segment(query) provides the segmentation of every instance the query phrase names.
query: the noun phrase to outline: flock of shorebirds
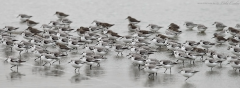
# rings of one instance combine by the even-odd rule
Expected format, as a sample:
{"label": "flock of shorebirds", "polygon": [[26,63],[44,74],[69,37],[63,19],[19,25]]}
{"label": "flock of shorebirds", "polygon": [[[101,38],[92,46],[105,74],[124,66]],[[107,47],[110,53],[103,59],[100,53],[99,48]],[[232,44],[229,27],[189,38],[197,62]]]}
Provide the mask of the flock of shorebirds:
{"label": "flock of shorebirds", "polygon": [[[214,22],[213,26],[216,25],[216,32],[212,35],[217,41],[204,41],[206,40],[195,41],[187,40],[183,43],[179,43],[176,39],[182,32],[177,24],[171,23],[165,31],[165,33],[157,32],[164,27],[154,24],[150,24],[147,26],[150,30],[141,30],[139,25],[140,21],[130,16],[126,18],[129,22],[128,27],[129,35],[122,36],[110,29],[114,24],[94,20],[93,22],[94,26],[85,27],[81,27],[77,29],[72,29],[69,24],[74,23],[66,17],[70,16],[65,13],[56,11],[55,15],[59,18],[55,21],[52,21],[48,24],[42,24],[41,28],[37,28],[33,27],[40,24],[39,23],[31,20],[32,16],[25,14],[19,14],[18,18],[20,18],[21,22],[25,23],[28,27],[21,34],[24,40],[17,40],[14,35],[16,30],[20,28],[17,27],[7,26],[0,30],[2,46],[3,46],[12,51],[18,51],[20,56],[22,52],[32,53],[36,58],[31,60],[40,61],[43,66],[50,66],[53,64],[61,64],[61,58],[68,57],[68,52],[78,52],[78,50],[83,50],[77,60],[69,60],[71,65],[75,68],[75,73],[79,72],[80,68],[85,65],[88,65],[91,70],[93,66],[99,66],[102,61],[106,60],[109,52],[117,52],[117,56],[123,56],[123,51],[130,52],[126,56],[139,70],[143,70],[149,73],[148,77],[153,78],[160,68],[165,68],[164,74],[169,69],[171,75],[171,68],[176,64],[182,64],[184,68],[185,61],[190,61],[190,64],[195,64],[194,60],[198,59],[202,62],[206,62],[204,63],[213,70],[213,67],[220,66],[224,62],[230,64],[235,71],[240,69],[240,24],[237,24],[236,27],[228,27],[220,22]],[[152,54],[158,53],[161,49],[173,54],[172,55],[177,59],[174,61],[168,59],[150,58],[148,57]],[[222,44],[228,41],[229,47],[226,49],[233,53],[233,55],[226,55],[210,49],[212,47],[218,44]],[[21,59],[14,56],[8,56],[5,61],[12,65],[11,70],[14,66],[18,71],[18,66],[27,61]],[[192,29],[196,26],[200,33],[204,33],[207,28],[209,28],[201,24],[196,24],[192,22],[185,22],[184,24],[188,29]],[[199,72],[192,69],[187,68],[179,69],[179,73],[188,78],[192,77],[195,73]],[[227,33],[232,36],[228,38],[225,38]],[[77,33],[78,36],[71,35]]]}

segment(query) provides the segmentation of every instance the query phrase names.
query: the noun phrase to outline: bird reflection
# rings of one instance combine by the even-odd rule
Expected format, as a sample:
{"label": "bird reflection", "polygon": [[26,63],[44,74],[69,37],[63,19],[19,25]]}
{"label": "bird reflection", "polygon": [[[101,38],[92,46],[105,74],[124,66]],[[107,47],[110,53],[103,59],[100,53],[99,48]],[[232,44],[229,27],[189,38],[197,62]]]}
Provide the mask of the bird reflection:
{"label": "bird reflection", "polygon": [[64,73],[63,69],[65,69],[60,65],[55,65],[51,67],[46,66],[42,67],[44,66],[37,66],[33,67],[32,71],[33,73],[42,75],[47,76],[62,76]]}
{"label": "bird reflection", "polygon": [[139,68],[136,67],[138,66],[131,65],[130,68],[131,69],[130,72],[131,77],[136,81],[136,80],[140,79],[141,74],[145,72],[144,71],[139,69]]}
{"label": "bird reflection", "polygon": [[220,72],[216,71],[206,71],[206,75],[209,76],[216,75],[220,75]]}
{"label": "bird reflection", "polygon": [[198,32],[197,35],[200,36],[206,36],[206,33],[204,32]]}
{"label": "bird reflection", "polygon": [[182,85],[182,88],[195,88],[197,87],[193,84],[186,82],[184,82],[186,83]]}
{"label": "bird reflection", "polygon": [[21,74],[21,73],[16,71],[12,71],[10,74],[9,72],[10,76],[11,81],[12,80],[21,79],[23,77],[21,76],[25,76],[25,74]]}
{"label": "bird reflection", "polygon": [[240,75],[238,71],[233,70],[229,70],[228,73],[229,76],[232,77],[239,77]]}
{"label": "bird reflection", "polygon": [[161,75],[163,83],[168,84],[172,83],[175,79],[175,76],[172,74],[165,74]]}
{"label": "bird reflection", "polygon": [[101,67],[94,67],[91,69],[87,67],[86,66],[84,73],[85,71],[86,76],[94,77],[98,77],[104,74],[105,72],[103,68]]}
{"label": "bird reflection", "polygon": [[79,83],[83,80],[88,80],[89,78],[85,76],[80,74],[81,73],[77,73],[71,77],[70,81],[73,83]]}
{"label": "bird reflection", "polygon": [[153,87],[162,83],[159,82],[161,82],[160,78],[162,77],[156,76],[155,75],[154,79],[151,79],[147,78],[146,82],[144,84],[145,87]]}

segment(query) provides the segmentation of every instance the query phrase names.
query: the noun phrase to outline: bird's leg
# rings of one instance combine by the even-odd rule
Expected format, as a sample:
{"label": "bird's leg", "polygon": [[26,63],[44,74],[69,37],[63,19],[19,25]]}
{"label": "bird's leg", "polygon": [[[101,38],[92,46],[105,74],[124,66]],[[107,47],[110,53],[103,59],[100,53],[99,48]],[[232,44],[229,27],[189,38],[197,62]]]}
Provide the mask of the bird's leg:
{"label": "bird's leg", "polygon": [[10,67],[12,68],[16,66],[17,65],[13,65],[13,66]]}
{"label": "bird's leg", "polygon": [[44,66],[48,63],[46,62],[42,65]]}
{"label": "bird's leg", "polygon": [[164,74],[167,70],[167,67],[164,72]]}
{"label": "bird's leg", "polygon": [[22,50],[21,52],[20,50],[19,55],[21,55]]}
{"label": "bird's leg", "polygon": [[140,71],[140,63],[138,66],[138,67]]}
{"label": "bird's leg", "polygon": [[170,69],[170,75],[171,73],[171,67]]}
{"label": "bird's leg", "polygon": [[185,81],[190,78],[188,76],[186,80],[185,78]]}
{"label": "bird's leg", "polygon": [[90,65],[90,71],[92,69],[92,65]]}
{"label": "bird's leg", "polygon": [[184,59],[183,61],[183,67],[184,65]]}
{"label": "bird's leg", "polygon": [[18,71],[18,64],[17,66],[17,73]]}
{"label": "bird's leg", "polygon": [[11,53],[12,51],[12,47],[10,47],[11,49]]}

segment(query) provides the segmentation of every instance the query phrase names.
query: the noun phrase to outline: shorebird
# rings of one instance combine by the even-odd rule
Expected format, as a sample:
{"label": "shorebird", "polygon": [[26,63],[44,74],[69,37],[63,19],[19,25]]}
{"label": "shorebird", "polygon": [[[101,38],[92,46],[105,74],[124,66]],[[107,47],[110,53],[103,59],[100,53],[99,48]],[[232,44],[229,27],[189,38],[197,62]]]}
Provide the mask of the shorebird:
{"label": "shorebird", "polygon": [[169,39],[167,36],[159,33],[160,34],[158,34],[155,36],[163,39]]}
{"label": "shorebird", "polygon": [[213,25],[216,25],[217,31],[221,31],[222,30],[226,27],[227,27],[227,26],[220,22],[214,22]]}
{"label": "shorebird", "polygon": [[8,38],[3,38],[2,44],[3,43],[5,46],[6,44],[6,47],[11,49],[11,53],[12,51],[12,47],[13,49],[14,43],[15,41],[19,41],[14,39]]}
{"label": "shorebird", "polygon": [[20,17],[21,22],[24,22],[32,17],[32,16],[25,14],[19,14],[17,17],[17,18]]}
{"label": "shorebird", "polygon": [[137,56],[133,55],[130,57],[129,58],[133,63],[134,64],[138,65],[139,70],[140,68],[140,66],[145,64],[146,60],[147,59],[145,59],[141,56]]}
{"label": "shorebird", "polygon": [[107,58],[102,55],[95,55],[91,56],[95,59],[95,64],[96,62],[98,67],[99,67],[101,62],[107,59]]}
{"label": "shorebird", "polygon": [[130,16],[129,16],[125,19],[128,19],[129,23],[133,24],[137,24],[141,22],[142,21],[136,20],[138,19],[133,18]]}
{"label": "shorebird", "polygon": [[235,71],[238,69],[240,73],[240,60],[238,59],[236,60],[230,60],[228,64],[232,64],[231,65]]}
{"label": "shorebird", "polygon": [[240,56],[240,47],[239,47],[230,46],[226,49],[229,50],[234,54],[238,56]]}
{"label": "shorebird", "polygon": [[18,66],[20,66],[23,62],[27,62],[25,61],[24,61],[18,58],[13,58],[10,56],[9,56],[6,61],[12,65],[11,68],[11,69],[16,66],[17,68],[17,72],[18,70]]}
{"label": "shorebird", "polygon": [[188,56],[185,52],[181,51],[176,51],[178,50],[174,51],[174,55],[176,59],[177,57],[177,63],[178,61],[178,60],[182,60],[183,65],[184,67],[184,63],[186,59],[187,57],[188,59]]}
{"label": "shorebird", "polygon": [[150,27],[150,29],[152,32],[156,32],[162,28],[164,27],[160,26],[159,26],[155,24],[150,24],[146,27]]}
{"label": "shorebird", "polygon": [[71,50],[72,49],[67,46],[61,43],[57,42],[56,44],[61,52],[65,52],[67,56],[69,54],[67,52]]}
{"label": "shorebird", "polygon": [[132,23],[128,24],[128,29],[130,32],[134,32],[140,30],[140,27],[138,25],[130,24]]}
{"label": "shorebird", "polygon": [[153,77],[156,72],[157,75],[157,71],[161,68],[159,66],[155,65],[146,65],[148,66],[145,65],[143,69],[145,69],[143,70],[149,73],[148,77],[150,78],[152,76]]}
{"label": "shorebird", "polygon": [[45,66],[48,62],[50,65],[51,66],[54,61],[58,59],[51,54],[49,54],[43,53],[40,58],[41,58],[41,60],[45,62],[42,66]]}
{"label": "shorebird", "polygon": [[67,63],[71,63],[72,67],[76,68],[75,69],[75,74],[77,71],[77,69],[79,73],[80,69],[86,62],[82,62],[81,60],[72,60],[69,62]]}
{"label": "shorebird", "polygon": [[19,55],[21,55],[21,53],[24,49],[25,51],[25,45],[21,43],[17,43],[13,45],[15,46],[14,47],[18,52],[19,50]]}
{"label": "shorebird", "polygon": [[239,30],[240,30],[240,24],[236,24],[235,28]]}
{"label": "shorebird", "polygon": [[65,18],[61,20],[62,24],[63,26],[64,24],[64,27],[70,28],[70,24],[73,22],[70,20]]}
{"label": "shorebird", "polygon": [[179,71],[179,73],[180,73],[185,77],[187,77],[187,79],[185,79],[185,81],[189,79],[191,77],[198,72],[200,71],[197,71],[190,69],[185,68]]}
{"label": "shorebird", "polygon": [[6,32],[9,32],[11,38],[11,36],[12,32],[18,29],[19,29],[19,27],[7,26],[6,26],[2,29],[6,29]]}
{"label": "shorebird", "polygon": [[29,32],[33,33],[35,35],[40,34],[38,33],[42,33],[43,32],[35,28],[29,27],[25,30],[29,30]]}
{"label": "shorebird", "polygon": [[208,41],[203,40],[199,40],[201,41],[199,42],[202,47],[207,49],[208,52],[208,49],[215,45],[215,43],[212,43]]}
{"label": "shorebird", "polygon": [[[95,62],[99,61],[94,58],[95,57],[90,56],[87,56],[80,58],[80,60],[86,62],[87,65],[89,65],[91,71],[92,68],[92,65],[95,64],[99,64],[97,63]],[[99,66],[100,66],[101,65],[99,65]]]}
{"label": "shorebird", "polygon": [[43,28],[44,32],[51,30],[53,27],[53,26],[47,24],[43,24],[40,28]]}
{"label": "shorebird", "polygon": [[125,49],[129,49],[128,48],[123,46],[124,45],[117,44],[119,45],[115,45],[115,47],[114,51],[117,52],[117,57],[119,54],[120,52],[122,56],[124,54],[122,53]]}
{"label": "shorebird", "polygon": [[207,27],[205,25],[199,24],[197,26],[198,30],[200,33],[204,33],[206,31]]}
{"label": "shorebird", "polygon": [[68,17],[69,15],[62,12],[56,11],[57,12],[53,15],[55,15],[61,20],[64,18]]}
{"label": "shorebird", "polygon": [[194,22],[187,21],[183,24],[186,25],[187,28],[190,29],[194,29],[192,28],[197,27],[197,24],[192,23]]}
{"label": "shorebird", "polygon": [[160,37],[155,37],[152,39],[150,40],[153,41],[156,46],[158,46],[158,48],[157,49],[161,48],[161,47],[166,45],[166,43],[165,39],[159,38]]}
{"label": "shorebird", "polygon": [[50,26],[55,27],[52,29],[58,29],[58,26],[59,28],[61,24],[59,23],[61,22],[55,21],[50,21],[49,24],[53,24]]}
{"label": "shorebird", "polygon": [[235,35],[240,33],[240,31],[239,30],[232,27],[230,27],[225,31],[228,33],[229,33],[234,36]]}
{"label": "shorebird", "polygon": [[211,72],[212,70],[212,68],[216,66],[218,66],[216,65],[223,62],[221,61],[219,61],[212,58],[208,58],[206,59],[205,60],[205,64],[209,67],[211,68]]}
{"label": "shorebird", "polygon": [[196,47],[201,43],[194,41],[187,40],[182,44],[184,44],[191,47]]}
{"label": "shorebird", "polygon": [[230,45],[234,45],[235,46],[239,44],[239,40],[238,40],[234,38],[231,37],[227,38],[227,40]]}
{"label": "shorebird", "polygon": [[89,30],[94,33],[100,33],[101,32],[101,28],[97,26],[89,26]]}
{"label": "shorebird", "polygon": [[32,27],[37,25],[38,24],[40,23],[38,22],[36,22],[28,19],[24,22],[26,22],[28,27]]}
{"label": "shorebird", "polygon": [[166,73],[167,69],[170,69],[170,75],[171,73],[171,69],[175,64],[179,64],[176,62],[174,62],[170,60],[160,60],[160,63],[166,70],[163,72]]}
{"label": "shorebird", "polygon": [[222,36],[213,35],[215,36],[212,38],[215,38],[216,42],[222,44],[228,40]]}
{"label": "shorebird", "polygon": [[95,20],[91,23],[95,23],[96,25],[97,26],[104,29],[108,29],[113,26],[114,26],[114,24],[106,23],[107,22],[102,22]]}
{"label": "shorebird", "polygon": [[201,56],[201,59],[203,59],[203,56],[206,55],[207,51],[206,49],[194,47],[192,51],[194,53],[198,56]]}

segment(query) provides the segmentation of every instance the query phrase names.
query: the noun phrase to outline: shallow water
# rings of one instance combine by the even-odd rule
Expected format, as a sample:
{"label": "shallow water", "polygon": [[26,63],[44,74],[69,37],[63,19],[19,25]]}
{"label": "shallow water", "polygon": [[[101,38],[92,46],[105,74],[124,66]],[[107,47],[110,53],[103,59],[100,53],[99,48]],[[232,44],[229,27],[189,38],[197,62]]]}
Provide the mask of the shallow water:
{"label": "shallow water", "polygon": [[[57,19],[53,14],[57,11],[61,11],[70,15],[68,18],[74,22],[70,26],[75,29],[81,26],[89,26],[93,20],[97,20],[116,24],[110,29],[115,31],[121,35],[125,35],[129,34],[127,28],[128,21],[124,19],[128,16],[131,16],[141,20],[140,25],[142,29],[146,29],[146,26],[150,23],[158,24],[165,27],[159,31],[164,34],[164,31],[170,23],[174,23],[178,24],[183,32],[177,40],[182,43],[187,40],[194,40],[198,41],[202,39],[213,41],[211,38],[213,33],[215,32],[215,28],[212,24],[216,21],[222,22],[228,26],[234,27],[238,23],[240,18],[239,5],[219,5],[197,4],[201,2],[221,2],[218,0],[186,0],[182,1],[170,0],[130,0],[100,0],[83,0],[79,1],[59,0],[8,0],[2,2],[0,6],[1,16],[0,28],[8,25],[20,27],[20,32],[28,27],[24,24],[20,24],[18,19],[16,18],[18,14],[23,13],[28,14],[33,16],[32,20],[45,24]],[[151,87],[156,88],[160,87],[173,88],[227,88],[225,87],[236,88],[240,86],[240,73],[232,70],[231,66],[224,63],[223,67],[215,67],[212,71],[203,63],[198,60],[195,65],[189,65],[188,61],[185,67],[189,67],[199,71],[201,71],[185,82],[185,77],[178,73],[179,69],[181,69],[182,65],[176,65],[172,70],[172,74],[169,74],[169,70],[166,74],[163,73],[165,69],[160,69],[157,76],[153,79],[149,79],[146,72],[141,70],[139,71],[137,67],[132,65],[130,61],[125,57],[116,57],[116,52],[111,52],[107,55],[108,59],[102,63],[100,67],[95,67],[95,65],[91,71],[88,66],[80,69],[80,74],[74,72],[74,68],[66,63],[72,59],[80,58],[81,49],[77,54],[73,53],[62,61],[60,65],[55,65],[50,67],[46,66],[40,66],[38,62],[34,62],[31,53],[25,53],[20,57],[28,61],[24,65],[20,67],[18,72],[12,71],[8,68],[12,66],[4,62],[4,60],[7,56],[12,55],[18,56],[18,52],[11,52],[2,45],[0,55],[1,55],[0,70],[1,70],[0,77],[1,88],[24,88],[39,87],[50,88],[54,87],[65,88],[65,87],[72,88],[80,87],[89,88],[147,88]],[[195,23],[201,23],[208,27],[208,28],[205,34],[197,33],[197,29],[191,30],[187,30],[183,25],[185,21],[192,21]],[[160,51],[149,57],[160,59],[166,59],[177,60],[167,52],[163,51]],[[220,46],[216,46],[211,49],[230,54],[232,53],[226,51],[227,43]],[[37,25],[36,28],[38,28],[42,25]],[[128,54],[128,51],[123,54]]]}

